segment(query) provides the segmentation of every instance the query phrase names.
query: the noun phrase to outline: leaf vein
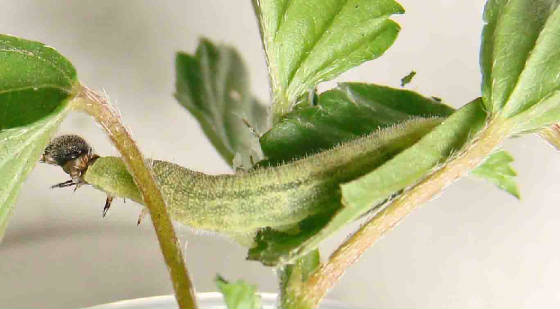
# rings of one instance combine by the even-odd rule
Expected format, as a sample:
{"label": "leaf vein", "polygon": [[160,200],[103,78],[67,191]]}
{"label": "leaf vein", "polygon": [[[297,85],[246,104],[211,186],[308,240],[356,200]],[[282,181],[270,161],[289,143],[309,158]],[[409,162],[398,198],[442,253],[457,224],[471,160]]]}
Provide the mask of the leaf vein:
{"label": "leaf vein", "polygon": [[304,61],[310,56],[317,45],[332,26],[337,18],[341,13],[343,8],[348,4],[349,0],[344,0],[339,7],[337,13],[333,15],[327,23],[323,28],[319,36],[316,37],[309,48],[304,48],[302,56],[298,60],[288,79],[288,84],[287,82],[288,88],[291,83],[299,68]]}
{"label": "leaf vein", "polygon": [[22,50],[16,49],[12,49],[2,48],[4,49],[0,49],[0,52],[4,52],[11,53],[9,52],[21,54],[26,57],[32,57],[37,59],[47,64],[63,75],[63,76],[71,86],[73,84],[72,79],[66,72],[61,69],[55,64],[52,62],[46,59],[31,52],[27,52]]}
{"label": "leaf vein", "polygon": [[68,90],[53,84],[40,84],[42,85],[32,86],[27,86],[16,88],[0,90],[0,95],[3,94],[13,92],[28,90],[33,89],[44,89],[48,88],[57,89],[65,92],[68,93]]}

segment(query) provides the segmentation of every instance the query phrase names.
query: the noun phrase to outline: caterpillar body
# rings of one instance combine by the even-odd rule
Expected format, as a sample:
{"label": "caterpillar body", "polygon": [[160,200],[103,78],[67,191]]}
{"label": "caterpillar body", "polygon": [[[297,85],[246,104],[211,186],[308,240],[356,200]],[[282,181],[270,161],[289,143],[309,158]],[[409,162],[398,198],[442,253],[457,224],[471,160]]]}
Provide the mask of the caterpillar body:
{"label": "caterpillar body", "polygon": [[[249,233],[257,229],[267,227],[280,228],[294,224],[309,216],[341,207],[341,195],[339,185],[353,180],[371,171],[416,142],[433,128],[442,122],[443,118],[418,118],[406,121],[398,125],[380,130],[337,147],[299,160],[275,167],[259,168],[230,175],[208,175],[190,170],[173,163],[155,160],[150,160],[154,176],[162,192],[172,219],[194,228],[230,234]],[[100,157],[95,160],[82,175],[83,180],[111,196],[129,198],[142,204],[142,197],[121,159],[116,157]]]}

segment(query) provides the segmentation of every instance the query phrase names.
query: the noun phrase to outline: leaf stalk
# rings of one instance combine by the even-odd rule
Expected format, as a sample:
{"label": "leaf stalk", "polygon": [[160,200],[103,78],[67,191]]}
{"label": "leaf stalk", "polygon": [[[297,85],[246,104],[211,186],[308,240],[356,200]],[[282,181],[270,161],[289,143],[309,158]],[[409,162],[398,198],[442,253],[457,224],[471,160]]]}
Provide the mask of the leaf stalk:
{"label": "leaf stalk", "polygon": [[197,308],[193,285],[189,277],[187,268],[171,221],[162,195],[153,177],[151,169],[147,166],[144,158],[129,132],[122,122],[118,113],[109,103],[106,98],[84,86],[81,86],[79,93],[71,102],[73,108],[84,112],[94,117],[106,132],[122,156],[124,162],[141,192],[145,204],[149,210],[154,228],[157,236],[164,259],[168,267],[179,308]]}
{"label": "leaf stalk", "polygon": [[364,253],[370,247],[383,236],[395,227],[414,210],[424,203],[430,201],[449,185],[481,164],[512,132],[512,126],[510,122],[498,118],[489,121],[487,125],[463,150],[424,179],[401,195],[366,223],[340,246],[319,269],[315,271],[301,287],[294,298],[299,303],[293,307],[304,308],[315,308],[326,294],[335,284],[349,267],[357,261]]}

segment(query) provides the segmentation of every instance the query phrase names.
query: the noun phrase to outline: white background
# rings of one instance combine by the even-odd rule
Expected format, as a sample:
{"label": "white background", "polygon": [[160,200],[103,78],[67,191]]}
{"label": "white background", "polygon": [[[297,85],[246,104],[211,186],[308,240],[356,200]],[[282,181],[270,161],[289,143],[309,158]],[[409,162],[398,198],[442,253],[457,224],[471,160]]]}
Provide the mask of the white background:
{"label": "white background", "polygon": [[[559,186],[556,181],[560,166],[560,156],[537,137],[528,136],[509,141],[506,148],[514,154],[523,198],[521,202],[479,180],[468,178],[457,182],[438,199],[418,210],[368,252],[347,274],[329,296],[350,304],[372,307],[496,306],[560,306],[560,252],[557,238],[560,233]],[[230,172],[202,134],[196,122],[173,98],[173,58],[177,50],[193,51],[201,35],[239,48],[249,66],[254,92],[264,101],[268,100],[268,82],[256,24],[249,0],[137,0],[133,1],[115,0],[68,1],[56,0],[0,0],[0,32],[42,41],[56,47],[74,63],[84,84],[97,89],[104,89],[121,111],[124,119],[147,156],[174,161],[192,169],[212,173]],[[49,190],[50,185],[67,179],[59,168],[39,165],[24,186],[6,237],[0,247],[0,307],[78,307],[123,299],[171,293],[170,284],[149,221],[137,228],[135,223],[140,208],[131,202],[116,201],[107,218],[100,218],[105,195],[87,187],[73,194],[70,190]],[[401,0],[408,14],[397,18],[403,27],[400,37],[385,56],[344,74],[339,80],[358,80],[398,86],[400,78],[414,69],[419,73],[409,88],[443,98],[456,108],[480,95],[478,57],[483,0]],[[211,235],[196,235],[181,227],[181,238],[188,243],[188,264],[199,292],[215,290],[212,280],[217,272],[231,279],[243,278],[258,285],[264,291],[275,291],[275,276],[271,270],[244,260],[246,250],[225,239]],[[117,154],[108,140],[87,116],[73,115],[64,122],[61,133],[78,133],[86,137],[101,155]],[[329,241],[326,247],[331,248],[347,234],[349,229]]]}

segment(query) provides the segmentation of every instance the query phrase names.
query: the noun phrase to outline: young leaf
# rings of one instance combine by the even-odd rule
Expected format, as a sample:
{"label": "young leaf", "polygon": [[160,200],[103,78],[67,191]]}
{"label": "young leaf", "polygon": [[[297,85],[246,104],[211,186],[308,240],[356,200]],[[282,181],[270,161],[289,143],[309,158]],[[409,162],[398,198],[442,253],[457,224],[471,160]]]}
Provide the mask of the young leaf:
{"label": "young leaf", "polygon": [[501,189],[511,194],[519,199],[520,197],[519,189],[514,178],[517,175],[515,171],[509,164],[514,161],[513,157],[508,153],[504,151],[499,151],[487,158],[483,164],[476,169],[472,171],[472,174],[484,178],[497,185]]}
{"label": "young leaf", "polygon": [[248,284],[244,281],[240,280],[234,283],[230,283],[220,276],[218,276],[215,280],[217,286],[223,296],[228,309],[262,309],[261,299],[257,292],[256,286]]}
{"label": "young leaf", "polygon": [[290,111],[297,99],[320,82],[329,80],[350,69],[364,62],[379,57],[392,45],[400,29],[396,23],[389,19],[390,15],[404,13],[403,8],[393,0],[265,0],[253,0],[260,23],[262,36],[267,56],[275,102],[274,113],[275,120]]}
{"label": "young leaf", "polygon": [[507,118],[515,117],[520,131],[529,131],[538,129],[558,121],[560,117],[560,97],[558,91],[560,87],[560,41],[556,38],[560,37],[560,12],[557,0],[491,0],[486,4],[485,15],[486,25],[484,29],[481,53],[481,63],[483,74],[483,96],[486,107],[494,114],[500,114]]}
{"label": "young leaf", "polygon": [[67,100],[72,97],[77,81],[76,73],[71,63],[51,48],[40,43],[0,34],[0,239],[4,232],[19,190],[27,175],[38,160],[44,148],[66,113],[67,109]]}
{"label": "young leaf", "polygon": [[371,84],[353,83],[342,83],[336,88],[320,95],[317,104],[300,107],[287,115],[260,139],[261,146],[269,164],[277,164],[290,161],[325,150],[330,149],[344,142],[352,140],[371,133],[379,129],[388,127],[415,117],[446,117],[452,114],[455,109],[410,91]]}
{"label": "young leaf", "polygon": [[202,40],[199,45],[195,56],[184,53],[178,53],[176,57],[176,99],[196,117],[206,135],[226,162],[236,167],[251,168],[254,162],[259,161],[262,155],[258,141],[257,133],[252,131],[264,132],[268,128],[267,119],[267,108],[256,101],[250,92],[247,72],[241,58],[233,48],[225,46],[216,46],[206,40]]}

